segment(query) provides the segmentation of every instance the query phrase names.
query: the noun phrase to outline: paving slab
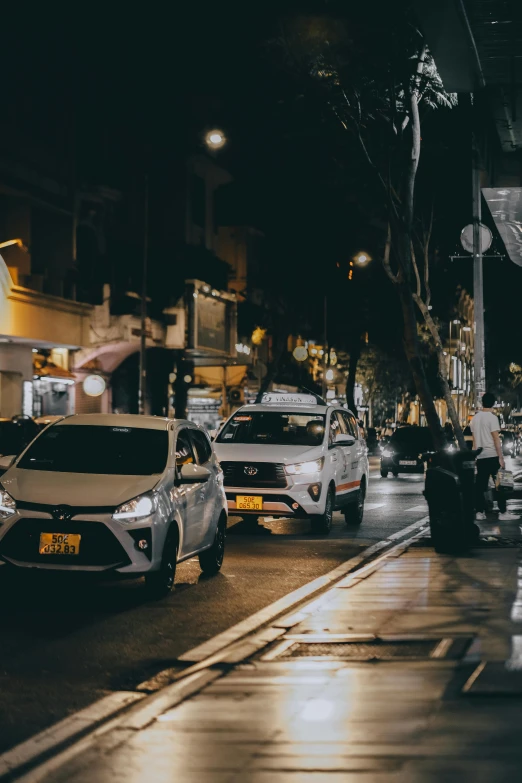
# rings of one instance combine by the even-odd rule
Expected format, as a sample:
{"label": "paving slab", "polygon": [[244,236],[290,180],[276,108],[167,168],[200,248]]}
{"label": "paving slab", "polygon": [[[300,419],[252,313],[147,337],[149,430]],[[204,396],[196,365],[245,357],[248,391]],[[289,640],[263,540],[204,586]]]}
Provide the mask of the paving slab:
{"label": "paving slab", "polygon": [[[463,558],[440,556],[427,546],[412,547],[397,558],[385,559],[379,568],[350,586],[348,579],[300,610],[297,624],[286,630],[283,640],[301,639],[301,646],[315,634],[336,640],[340,634],[419,636],[450,639],[468,633],[474,644],[457,660],[420,657],[407,660],[361,662],[302,658],[266,660],[266,649],[212,683],[195,696],[158,716],[142,730],[121,734],[120,741],[105,741],[49,775],[47,780],[71,783],[168,781],[227,783],[415,783],[466,781],[494,783],[522,780],[522,694],[520,689],[522,665],[522,572],[520,547],[500,548],[483,546]],[[464,693],[462,688],[477,667],[490,662],[489,692]],[[493,685],[510,681],[501,675],[508,667],[518,672],[510,680],[519,684],[500,696]],[[276,650],[279,638],[267,650]]]}

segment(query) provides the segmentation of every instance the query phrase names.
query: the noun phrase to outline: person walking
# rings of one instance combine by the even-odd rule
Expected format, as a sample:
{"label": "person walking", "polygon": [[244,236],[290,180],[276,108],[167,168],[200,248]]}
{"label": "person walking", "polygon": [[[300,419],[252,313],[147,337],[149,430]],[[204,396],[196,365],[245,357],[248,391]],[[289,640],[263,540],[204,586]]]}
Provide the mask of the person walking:
{"label": "person walking", "polygon": [[[495,396],[491,393],[485,393],[482,398],[482,410],[477,412],[473,417],[470,423],[471,431],[473,435],[473,449],[482,449],[476,460],[477,470],[475,487],[476,491],[475,507],[477,520],[486,520],[486,513],[485,494],[487,492],[490,475],[494,481],[500,468],[505,469],[505,465],[499,433],[500,429],[498,417],[494,414]],[[496,498],[499,509],[499,521],[518,520],[520,515],[507,511],[506,498],[503,493],[496,491]]]}

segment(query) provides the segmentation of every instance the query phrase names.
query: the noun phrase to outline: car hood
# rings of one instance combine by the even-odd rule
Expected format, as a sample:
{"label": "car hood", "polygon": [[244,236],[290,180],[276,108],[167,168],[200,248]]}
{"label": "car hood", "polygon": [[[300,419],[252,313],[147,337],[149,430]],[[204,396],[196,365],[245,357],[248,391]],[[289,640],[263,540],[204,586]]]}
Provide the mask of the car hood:
{"label": "car hood", "polygon": [[14,467],[8,470],[1,478],[2,485],[15,500],[33,503],[79,506],[117,506],[124,502],[152,489],[157,485],[160,477],[156,475],[148,476],[131,476],[96,474],[85,474],[27,470]]}
{"label": "car hood", "polygon": [[323,456],[323,450],[321,446],[317,447],[295,446],[260,444],[232,444],[214,443],[214,448],[219,461],[239,461],[266,462],[288,464],[314,460]]}

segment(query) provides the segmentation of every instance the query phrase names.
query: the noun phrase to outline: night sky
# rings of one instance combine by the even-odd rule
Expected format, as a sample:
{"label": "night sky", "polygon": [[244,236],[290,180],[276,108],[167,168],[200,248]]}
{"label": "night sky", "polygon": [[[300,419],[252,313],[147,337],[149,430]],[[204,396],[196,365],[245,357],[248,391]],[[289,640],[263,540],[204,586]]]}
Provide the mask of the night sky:
{"label": "night sky", "polygon": [[[320,330],[322,292],[336,290],[331,326],[340,343],[360,302],[365,301],[371,336],[383,345],[396,345],[401,341],[395,294],[377,262],[361,273],[350,291],[346,287],[347,262],[361,248],[379,257],[379,234],[369,222],[362,201],[364,182],[359,159],[354,161],[352,178],[341,177],[332,150],[341,142],[316,106],[299,97],[301,85],[280,66],[269,43],[278,35],[278,15],[289,9],[305,5],[282,1],[265,3],[194,3],[183,5],[84,5],[81,15],[41,6],[10,20],[13,33],[4,37],[4,101],[23,122],[22,103],[32,103],[38,123],[61,102],[72,102],[75,107],[79,177],[125,190],[135,187],[146,159],[164,167],[178,156],[199,149],[204,129],[219,125],[230,140],[219,158],[235,177],[226,217],[234,222],[247,222],[265,231],[267,276],[302,309],[311,334]],[[447,254],[459,252],[458,235],[471,216],[468,136],[462,113],[459,109],[430,117],[423,131],[423,144],[436,147],[429,174],[438,213],[436,240],[439,253],[434,284],[438,299],[433,304],[445,318],[458,281],[471,288],[471,264],[450,265]],[[492,352],[522,362],[522,330],[518,313],[522,271],[507,261],[486,262],[486,324]]]}

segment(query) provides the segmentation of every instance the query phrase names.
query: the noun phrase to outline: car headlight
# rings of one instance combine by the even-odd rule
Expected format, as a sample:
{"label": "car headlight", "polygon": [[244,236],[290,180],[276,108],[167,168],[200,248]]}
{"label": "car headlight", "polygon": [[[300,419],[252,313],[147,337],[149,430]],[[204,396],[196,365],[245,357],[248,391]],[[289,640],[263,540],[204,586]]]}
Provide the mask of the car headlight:
{"label": "car headlight", "polygon": [[285,465],[285,471],[287,475],[304,475],[316,473],[322,470],[324,463],[324,456],[316,460],[300,463]]}
{"label": "car headlight", "polygon": [[3,489],[0,489],[0,519],[6,519],[16,513],[16,503],[14,499],[10,496],[8,492]]}
{"label": "car headlight", "polygon": [[453,452],[457,449],[456,448],[454,444],[448,444],[447,446],[446,444],[445,450],[448,452]]}
{"label": "car headlight", "polygon": [[388,457],[392,457],[394,453],[392,449],[386,448],[382,451],[383,456]]}
{"label": "car headlight", "polygon": [[129,524],[149,516],[156,511],[157,505],[157,500],[155,495],[151,494],[144,494],[133,499],[119,506],[113,514],[113,519]]}

